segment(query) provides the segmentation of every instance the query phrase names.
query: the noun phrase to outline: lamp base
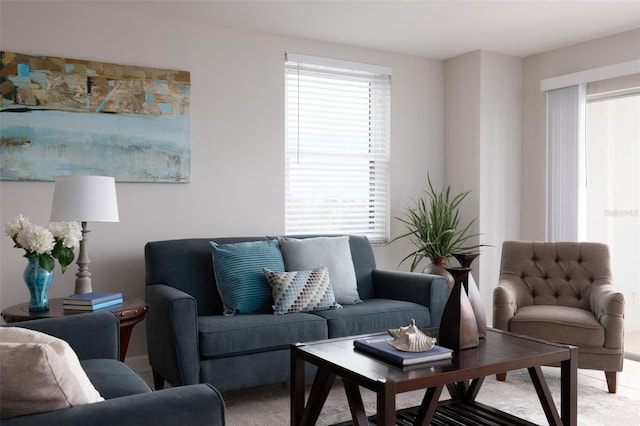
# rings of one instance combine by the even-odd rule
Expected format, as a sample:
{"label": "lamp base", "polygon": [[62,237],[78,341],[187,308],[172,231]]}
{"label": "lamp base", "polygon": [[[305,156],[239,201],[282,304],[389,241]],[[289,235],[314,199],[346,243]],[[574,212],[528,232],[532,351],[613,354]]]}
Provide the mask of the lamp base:
{"label": "lamp base", "polygon": [[76,295],[84,294],[92,292],[91,278],[85,278],[83,279],[76,279],[74,293]]}
{"label": "lamp base", "polygon": [[87,222],[83,221],[82,224],[82,239],[80,243],[77,263],[79,270],[76,274],[76,277],[74,294],[84,294],[92,292],[91,279],[91,274],[89,271],[89,266],[90,262],[88,252],[88,233],[91,231],[87,229]]}

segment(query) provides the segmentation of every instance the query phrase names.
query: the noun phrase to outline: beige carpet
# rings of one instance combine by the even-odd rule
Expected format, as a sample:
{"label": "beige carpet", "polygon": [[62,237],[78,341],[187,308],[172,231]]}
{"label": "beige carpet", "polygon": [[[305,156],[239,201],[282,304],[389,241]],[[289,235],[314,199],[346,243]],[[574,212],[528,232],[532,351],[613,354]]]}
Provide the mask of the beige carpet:
{"label": "beige carpet", "polygon": [[[289,425],[289,388],[285,385],[270,385],[246,390],[224,393],[227,410],[227,425],[232,426],[261,425]],[[548,424],[541,408],[528,374],[525,369],[508,373],[507,382],[497,382],[493,376],[487,378],[477,398],[479,402],[495,407],[537,424],[544,425]],[[578,400],[578,425],[583,426],[599,425],[640,426],[640,402],[628,398],[619,394],[609,394],[604,387],[595,387],[579,381]],[[350,416],[342,383],[337,380],[321,413],[318,425],[327,425],[349,420]],[[550,389],[559,408],[560,385],[558,369],[544,367],[545,375]],[[397,395],[397,409],[418,405],[423,397],[423,393],[418,391]],[[368,415],[375,413],[375,395],[367,390],[362,390],[363,398]],[[449,399],[445,389],[441,399]]]}

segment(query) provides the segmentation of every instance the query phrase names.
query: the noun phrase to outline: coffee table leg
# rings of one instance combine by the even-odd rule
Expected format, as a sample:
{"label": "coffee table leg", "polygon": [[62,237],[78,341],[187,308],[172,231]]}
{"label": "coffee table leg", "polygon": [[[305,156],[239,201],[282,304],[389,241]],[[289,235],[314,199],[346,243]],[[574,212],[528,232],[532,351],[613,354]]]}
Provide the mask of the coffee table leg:
{"label": "coffee table leg", "polygon": [[389,380],[379,384],[380,386],[377,391],[377,424],[383,426],[391,426],[396,424],[396,406],[395,402],[396,394],[396,390],[395,383]]}
{"label": "coffee table leg", "polygon": [[541,367],[537,366],[528,368],[529,373],[539,399],[548,421],[552,425],[561,425],[562,423],[554,401],[543,374]]}
{"label": "coffee table leg", "polygon": [[433,388],[428,388],[426,392],[421,405],[416,416],[415,425],[429,425],[434,414],[436,410],[439,399],[444,386],[441,385]]}
{"label": "coffee table leg", "polygon": [[350,381],[343,379],[343,383],[349,404],[350,409],[353,421],[354,421],[354,426],[368,426],[368,421],[361,395],[358,385]]}
{"label": "coffee table leg", "polygon": [[561,365],[561,413],[563,424],[567,426],[577,426],[577,361],[578,351],[576,347],[570,347],[571,354],[570,359],[562,362]]}
{"label": "coffee table leg", "polygon": [[290,375],[291,379],[290,386],[290,404],[290,421],[292,426],[300,424],[304,410],[305,396],[305,387],[304,360],[298,357],[296,348],[291,348],[291,368]]}
{"label": "coffee table leg", "polygon": [[[334,383],[336,375],[328,370],[318,367],[309,395],[308,399],[300,420],[299,425],[315,425],[328,395]],[[304,399],[304,389],[302,396]]]}

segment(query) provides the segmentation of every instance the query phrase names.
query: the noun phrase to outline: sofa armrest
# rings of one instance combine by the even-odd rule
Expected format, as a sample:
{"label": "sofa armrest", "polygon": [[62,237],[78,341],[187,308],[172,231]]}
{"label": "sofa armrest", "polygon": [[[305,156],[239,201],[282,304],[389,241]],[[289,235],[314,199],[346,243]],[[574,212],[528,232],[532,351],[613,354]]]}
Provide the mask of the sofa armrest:
{"label": "sofa armrest", "polygon": [[146,325],[149,361],[154,371],[158,373],[173,386],[179,386],[199,383],[199,350],[197,308],[197,304],[194,298],[188,294],[168,285],[155,284],[146,286],[146,300],[151,306],[146,317]]}
{"label": "sofa armrest", "polygon": [[105,426],[122,425],[155,426],[160,425],[167,426],[202,425],[221,426],[225,424],[225,407],[221,394],[209,384],[199,384],[133,395],[107,400],[101,402],[76,406],[65,409],[49,412],[3,420],[3,425],[10,426],[40,425],[97,426]]}
{"label": "sofa armrest", "polygon": [[624,332],[624,311],[625,301],[623,293],[619,291],[610,283],[600,283],[596,280],[593,285],[590,297],[590,308],[592,312],[605,329],[605,341],[604,346],[607,348],[618,349],[623,348]]}
{"label": "sofa armrest", "polygon": [[107,311],[99,311],[90,313],[20,322],[10,325],[36,330],[64,340],[70,345],[80,360],[100,358],[119,359],[119,321],[113,312]]}
{"label": "sofa armrest", "polygon": [[372,272],[372,277],[375,290],[377,297],[391,299],[408,301],[420,304],[429,308],[431,319],[431,326],[436,327],[440,325],[442,315],[447,299],[447,287],[446,280],[442,277],[436,275],[396,271],[374,269]]}

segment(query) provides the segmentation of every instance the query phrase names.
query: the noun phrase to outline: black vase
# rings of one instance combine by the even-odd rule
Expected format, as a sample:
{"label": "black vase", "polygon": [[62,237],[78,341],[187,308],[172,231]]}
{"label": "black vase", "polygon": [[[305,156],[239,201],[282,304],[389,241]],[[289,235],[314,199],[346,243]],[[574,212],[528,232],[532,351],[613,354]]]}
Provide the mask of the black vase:
{"label": "black vase", "polygon": [[462,350],[477,347],[479,343],[478,329],[475,315],[467,294],[463,286],[463,282],[471,269],[463,267],[446,268],[451,273],[454,278],[454,285],[443,312],[439,333],[439,344],[448,348],[455,350]]}
{"label": "black vase", "polygon": [[[476,318],[479,338],[486,338],[486,315],[481,296],[478,288],[474,281],[469,279],[469,275],[468,273],[463,283]],[[472,252],[470,253],[454,253],[453,255],[464,268],[469,268],[474,259],[478,257],[480,253],[476,252]]]}

